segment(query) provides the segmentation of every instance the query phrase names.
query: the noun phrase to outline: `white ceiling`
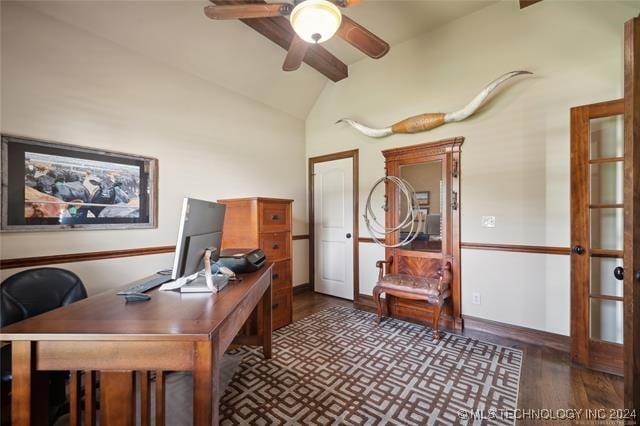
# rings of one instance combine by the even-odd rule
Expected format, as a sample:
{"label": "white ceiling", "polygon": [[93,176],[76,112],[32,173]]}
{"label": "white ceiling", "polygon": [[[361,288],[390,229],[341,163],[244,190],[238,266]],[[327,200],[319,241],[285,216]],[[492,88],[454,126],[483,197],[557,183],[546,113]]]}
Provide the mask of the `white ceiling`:
{"label": "white ceiling", "polygon": [[[238,21],[212,21],[204,16],[203,9],[209,2],[188,0],[172,1],[143,0],[137,1],[105,1],[85,0],[49,1],[24,1],[26,6],[121,45],[145,56],[217,84],[260,102],[300,118],[306,117],[325,84],[335,84],[305,64],[297,72],[286,73],[281,70],[286,51]],[[491,4],[497,0],[448,0],[438,1],[370,0],[348,9],[345,13],[387,41],[392,46]],[[325,46],[340,59],[348,65],[360,60],[371,60],[339,39],[328,41]]]}

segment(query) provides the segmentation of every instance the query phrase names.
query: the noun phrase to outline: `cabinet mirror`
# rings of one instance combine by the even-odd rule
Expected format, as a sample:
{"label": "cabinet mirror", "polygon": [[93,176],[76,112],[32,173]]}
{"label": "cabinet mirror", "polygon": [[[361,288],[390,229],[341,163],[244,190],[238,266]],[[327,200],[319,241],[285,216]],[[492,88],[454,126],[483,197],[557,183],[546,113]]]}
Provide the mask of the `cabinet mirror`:
{"label": "cabinet mirror", "polygon": [[[399,248],[409,250],[442,253],[442,236],[443,198],[444,192],[442,159],[425,162],[403,165],[399,166],[399,176],[411,185],[415,191],[419,214],[412,224],[408,224],[401,229],[398,241],[403,241],[408,237],[409,242]],[[410,212],[412,206],[408,204],[405,197],[400,197],[399,202],[400,210],[398,218],[401,222]]]}

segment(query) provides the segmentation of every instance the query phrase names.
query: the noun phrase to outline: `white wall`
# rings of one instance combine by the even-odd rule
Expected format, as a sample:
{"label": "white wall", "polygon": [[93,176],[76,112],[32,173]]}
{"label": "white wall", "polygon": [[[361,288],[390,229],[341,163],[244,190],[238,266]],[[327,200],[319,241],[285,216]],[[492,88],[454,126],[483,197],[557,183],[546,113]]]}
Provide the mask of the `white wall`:
{"label": "white wall", "polygon": [[[457,20],[434,31],[393,47],[388,55],[379,61],[363,60],[350,67],[350,77],[336,84],[327,85],[306,121],[307,157],[356,148],[360,150],[360,200],[362,210],[371,184],[385,172],[381,150],[463,135],[461,185],[462,241],[560,246],[569,246],[569,107],[622,97],[623,47],[623,23],[638,14],[638,10],[619,3],[607,1],[574,2],[566,1],[546,1],[520,11],[515,1],[503,1]],[[462,250],[462,304],[463,314],[564,334],[569,334],[569,258],[561,256]],[[380,128],[413,115],[428,112],[445,112],[461,108],[488,82],[505,72],[518,69],[530,70],[536,74],[510,84],[476,115],[463,123],[451,124],[418,135],[396,135],[380,141],[366,138],[344,125],[333,125],[339,118],[350,117]],[[361,244],[360,287],[363,294],[370,294],[375,279],[374,262],[383,257],[383,249]],[[481,215],[495,215],[497,226],[491,229],[481,227]],[[473,291],[481,293],[481,305],[470,304]],[[361,221],[362,236],[367,236],[365,225]]]}
{"label": "white wall", "polygon": [[[175,244],[182,196],[212,199],[259,195],[293,199],[294,234],[306,233],[304,142],[304,122],[177,69],[153,61],[111,42],[32,10],[23,3],[2,1],[1,132],[154,157],[159,159],[159,228],[148,230],[52,232],[46,233],[12,233],[0,235],[2,259],[80,252],[122,249]],[[59,265],[77,272],[92,293],[142,277],[172,264],[172,254],[107,260]],[[308,281],[306,241],[295,241],[294,246],[294,282],[300,284]],[[3,270],[2,279],[17,271]]]}

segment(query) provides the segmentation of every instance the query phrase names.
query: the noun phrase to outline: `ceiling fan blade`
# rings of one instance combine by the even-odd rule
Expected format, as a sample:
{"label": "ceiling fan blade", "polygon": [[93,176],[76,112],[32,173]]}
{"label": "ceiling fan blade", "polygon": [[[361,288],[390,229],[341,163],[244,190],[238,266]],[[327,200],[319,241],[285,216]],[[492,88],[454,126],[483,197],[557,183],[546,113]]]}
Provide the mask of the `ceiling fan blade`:
{"label": "ceiling fan blade", "polygon": [[340,7],[347,8],[352,6],[357,5],[363,2],[363,0],[333,0],[333,3]]}
{"label": "ceiling fan blade", "polygon": [[215,20],[236,19],[244,19],[286,16],[291,12],[292,6],[287,3],[280,3],[262,4],[259,3],[255,4],[219,5],[212,5],[206,6],[204,10],[206,15],[210,18]]}
{"label": "ceiling fan blade", "polygon": [[377,60],[387,54],[390,49],[389,44],[359,24],[344,15],[342,17],[342,24],[336,33],[347,42],[369,56]]}
{"label": "ceiling fan blade", "polygon": [[521,0],[519,1],[520,9],[523,9],[534,4],[539,2],[543,0]]}
{"label": "ceiling fan blade", "polygon": [[283,71],[294,71],[298,69],[301,65],[303,61],[309,46],[309,44],[296,35],[294,35],[291,42],[290,46],[283,65]]}

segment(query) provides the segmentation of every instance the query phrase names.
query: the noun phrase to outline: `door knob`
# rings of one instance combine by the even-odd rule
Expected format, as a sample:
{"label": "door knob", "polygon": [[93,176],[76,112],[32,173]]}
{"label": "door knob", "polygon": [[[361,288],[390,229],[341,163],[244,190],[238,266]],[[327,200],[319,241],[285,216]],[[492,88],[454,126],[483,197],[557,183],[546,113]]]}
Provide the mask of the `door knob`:
{"label": "door knob", "polygon": [[581,255],[585,252],[585,250],[582,246],[578,245],[577,245],[572,248],[572,252],[576,254]]}
{"label": "door knob", "polygon": [[640,271],[637,271],[635,275],[636,282],[637,281],[639,281],[640,283]]}
{"label": "door knob", "polygon": [[618,280],[623,280],[624,278],[624,268],[619,266],[615,268],[614,269],[613,273],[615,278]]}
{"label": "door knob", "polygon": [[352,237],[351,233],[347,233],[346,236],[347,239],[350,239]]}

